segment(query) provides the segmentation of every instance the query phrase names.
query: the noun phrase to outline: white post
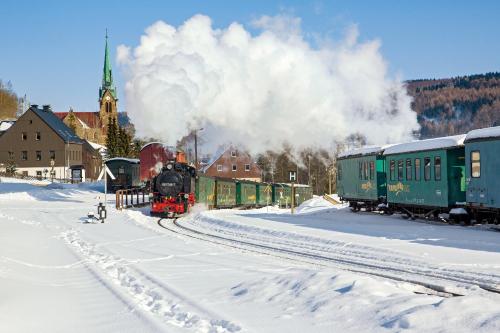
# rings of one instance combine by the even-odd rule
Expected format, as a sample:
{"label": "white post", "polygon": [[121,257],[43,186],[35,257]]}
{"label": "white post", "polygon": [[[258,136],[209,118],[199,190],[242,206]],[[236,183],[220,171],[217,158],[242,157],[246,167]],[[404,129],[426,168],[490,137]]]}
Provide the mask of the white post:
{"label": "white post", "polygon": [[105,188],[104,199],[104,206],[106,210],[107,196],[107,173],[106,166],[105,162],[103,162],[104,166],[104,179],[105,183],[104,190]]}

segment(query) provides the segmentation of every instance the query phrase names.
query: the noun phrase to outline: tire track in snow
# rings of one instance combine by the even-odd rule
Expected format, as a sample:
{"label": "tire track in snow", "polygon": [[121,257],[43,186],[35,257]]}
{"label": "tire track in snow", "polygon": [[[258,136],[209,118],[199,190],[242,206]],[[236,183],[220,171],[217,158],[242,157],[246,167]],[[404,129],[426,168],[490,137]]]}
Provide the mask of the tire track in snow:
{"label": "tire track in snow", "polygon": [[96,265],[106,274],[107,278],[111,280],[125,291],[128,296],[132,297],[143,310],[158,316],[169,324],[179,327],[191,329],[197,332],[236,332],[241,330],[241,327],[227,320],[219,319],[208,319],[196,314],[185,310],[182,303],[186,303],[205,315],[211,316],[212,314],[198,306],[193,302],[173,290],[153,277],[138,268],[121,264],[124,259],[111,254],[107,254],[97,250],[96,246],[81,239],[73,228],[61,233],[61,237],[65,242],[73,247],[87,259],[92,263]]}

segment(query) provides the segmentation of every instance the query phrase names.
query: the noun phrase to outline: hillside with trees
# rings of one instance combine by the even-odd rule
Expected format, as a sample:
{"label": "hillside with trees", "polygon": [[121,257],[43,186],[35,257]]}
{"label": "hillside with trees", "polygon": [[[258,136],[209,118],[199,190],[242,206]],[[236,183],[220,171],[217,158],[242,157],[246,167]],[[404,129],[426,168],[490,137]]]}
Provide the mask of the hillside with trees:
{"label": "hillside with trees", "polygon": [[489,73],[445,79],[415,80],[407,82],[408,93],[414,98],[412,108],[418,113],[418,120],[421,126],[421,138],[426,138],[447,135],[461,134],[473,129],[500,125],[500,72]]}
{"label": "hillside with trees", "polygon": [[12,119],[16,117],[16,113],[18,105],[18,99],[15,93],[13,92],[11,83],[9,82],[5,83],[0,80],[0,120],[5,119]]}

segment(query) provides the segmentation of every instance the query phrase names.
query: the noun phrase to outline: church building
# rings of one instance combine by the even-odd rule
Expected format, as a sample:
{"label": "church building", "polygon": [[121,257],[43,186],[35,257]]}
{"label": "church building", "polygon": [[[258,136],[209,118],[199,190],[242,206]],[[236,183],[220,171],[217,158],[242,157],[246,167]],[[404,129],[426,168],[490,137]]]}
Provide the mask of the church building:
{"label": "church building", "polygon": [[[108,123],[114,119],[118,125],[120,122],[119,115],[117,109],[117,102],[116,89],[113,84],[112,71],[109,58],[108,41],[108,37],[106,33],[105,44],[105,50],[103,71],[102,84],[99,90],[99,112],[76,112],[71,109],[67,112],[55,112],[56,116],[62,120],[69,127],[73,129],[79,138],[103,145],[106,144],[107,129]],[[126,118],[125,113],[123,118]]]}

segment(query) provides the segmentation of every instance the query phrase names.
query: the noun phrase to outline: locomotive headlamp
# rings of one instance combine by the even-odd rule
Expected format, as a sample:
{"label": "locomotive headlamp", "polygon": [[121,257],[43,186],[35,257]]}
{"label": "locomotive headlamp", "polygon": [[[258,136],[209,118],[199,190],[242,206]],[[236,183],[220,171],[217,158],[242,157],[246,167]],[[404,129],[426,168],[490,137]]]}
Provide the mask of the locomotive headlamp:
{"label": "locomotive headlamp", "polygon": [[168,170],[171,170],[173,166],[171,165],[173,164],[167,164],[167,166],[166,166]]}

